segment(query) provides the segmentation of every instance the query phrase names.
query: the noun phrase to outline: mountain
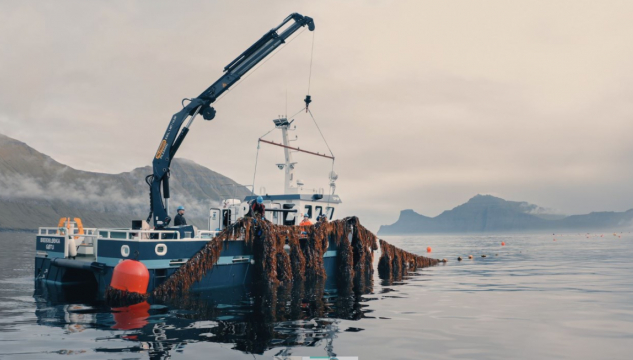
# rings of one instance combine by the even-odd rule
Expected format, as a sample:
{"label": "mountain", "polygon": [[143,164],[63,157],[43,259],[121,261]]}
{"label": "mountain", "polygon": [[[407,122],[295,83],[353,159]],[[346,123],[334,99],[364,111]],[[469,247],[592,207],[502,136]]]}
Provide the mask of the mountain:
{"label": "mountain", "polygon": [[[132,219],[146,219],[149,212],[149,188],[145,181],[145,176],[153,172],[150,166],[141,167],[128,172],[117,174],[108,174],[77,170],[56,161],[50,157],[35,150],[24,143],[0,134],[0,230],[18,230],[35,229],[41,226],[56,226],[60,217],[81,217],[86,227],[130,227]],[[208,211],[211,205],[217,205],[221,199],[229,197],[241,198],[251,193],[245,187],[224,176],[186,159],[174,159],[171,169],[170,187],[172,197],[170,201],[172,208],[182,204],[187,208],[187,220],[201,228],[206,228]]]}
{"label": "mountain", "polygon": [[547,210],[538,206],[524,202],[507,201],[500,198],[488,195],[476,195],[466,203],[444,212],[433,218],[422,215],[410,210],[403,210],[395,224],[381,226],[378,235],[390,235],[436,233],[470,233],[511,232],[577,230],[610,230],[626,228],[630,228],[633,223],[633,209],[625,212],[594,212],[589,214],[568,216],[556,214],[549,214]]}

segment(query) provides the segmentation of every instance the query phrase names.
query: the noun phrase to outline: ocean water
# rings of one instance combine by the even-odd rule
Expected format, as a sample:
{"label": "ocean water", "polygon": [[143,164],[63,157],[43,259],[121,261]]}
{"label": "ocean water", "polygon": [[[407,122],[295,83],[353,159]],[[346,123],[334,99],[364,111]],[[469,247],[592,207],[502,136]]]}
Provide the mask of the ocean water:
{"label": "ocean water", "polygon": [[200,296],[178,304],[144,304],[135,308],[110,309],[81,288],[63,291],[56,287],[36,286],[32,277],[34,234],[0,232],[0,359],[44,359],[66,357],[77,359],[164,359],[170,358],[271,359],[275,356],[353,356],[366,359],[633,359],[633,233],[590,234],[386,237],[387,241],[408,251],[424,255],[428,246],[432,247],[432,257],[449,259],[446,264],[420,270],[401,280],[381,279],[377,272],[362,292],[346,293],[317,286],[308,286],[300,292],[257,294],[247,289],[233,289]]}

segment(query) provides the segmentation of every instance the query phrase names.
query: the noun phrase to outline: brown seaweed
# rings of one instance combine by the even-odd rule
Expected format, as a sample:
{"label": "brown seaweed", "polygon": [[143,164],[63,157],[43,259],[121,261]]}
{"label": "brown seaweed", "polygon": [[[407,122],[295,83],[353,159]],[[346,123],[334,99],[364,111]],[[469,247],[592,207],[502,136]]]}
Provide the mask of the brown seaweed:
{"label": "brown seaweed", "polygon": [[379,274],[383,278],[390,278],[399,280],[410,271],[414,271],[417,269],[436,265],[442,261],[440,260],[426,257],[410,253],[392,245],[383,240],[380,240],[381,256],[379,260],[378,267]]}
{"label": "brown seaweed", "polygon": [[[307,226],[289,226],[275,225],[268,221],[257,218],[245,217],[223,230],[150,294],[144,295],[126,293],[113,289],[108,289],[105,299],[120,302],[127,298],[131,301],[141,301],[151,295],[157,298],[167,299],[184,294],[210,271],[218,260],[224,244],[237,240],[243,240],[253,249],[253,284],[292,288],[290,284],[325,279],[324,255],[332,242],[337,250],[337,283],[350,291],[355,287],[365,287],[370,284],[373,271],[373,254],[378,248],[378,238],[362,225],[356,216]],[[382,254],[379,265],[379,270],[400,274],[406,271],[437,264],[437,260],[414,255],[406,252],[380,240]]]}

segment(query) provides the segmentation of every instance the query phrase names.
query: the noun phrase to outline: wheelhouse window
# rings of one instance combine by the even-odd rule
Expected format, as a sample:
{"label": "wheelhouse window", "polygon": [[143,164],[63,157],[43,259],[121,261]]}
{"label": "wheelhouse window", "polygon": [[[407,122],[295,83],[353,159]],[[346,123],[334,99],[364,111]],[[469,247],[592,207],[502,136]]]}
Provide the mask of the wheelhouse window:
{"label": "wheelhouse window", "polygon": [[[272,219],[274,224],[279,224],[279,213],[276,211],[272,211]],[[270,208],[270,210],[276,209],[280,209],[281,207],[279,203],[271,203]]]}
{"label": "wheelhouse window", "polygon": [[[284,212],[283,215],[283,219],[284,225],[295,225],[296,214],[293,212]],[[284,210],[291,210],[294,208],[295,204],[283,204],[283,206],[282,206]]]}
{"label": "wheelhouse window", "polygon": [[308,215],[308,218],[312,218],[312,205],[305,205],[304,212],[304,216]]}
{"label": "wheelhouse window", "polygon": [[334,208],[332,207],[327,207],[326,209],[326,213],[329,220],[332,220],[334,212]]}
{"label": "wheelhouse window", "polygon": [[223,210],[223,220],[222,218],[223,227],[226,227],[230,225],[231,223],[231,210],[227,209],[228,210]]}

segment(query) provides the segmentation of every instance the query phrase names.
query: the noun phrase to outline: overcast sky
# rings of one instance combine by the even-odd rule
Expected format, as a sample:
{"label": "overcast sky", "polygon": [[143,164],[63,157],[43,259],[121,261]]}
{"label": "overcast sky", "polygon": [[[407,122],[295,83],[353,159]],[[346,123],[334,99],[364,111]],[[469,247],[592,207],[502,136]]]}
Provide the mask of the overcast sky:
{"label": "overcast sky", "polygon": [[[257,138],[272,128],[272,118],[301,109],[307,91],[311,45],[315,40],[311,84],[312,110],[337,159],[334,170],[339,173],[338,192],[345,203],[340,215],[356,214],[373,229],[396,220],[400,210],[410,208],[429,217],[460,204],[479,193],[526,201],[569,214],[606,210],[624,211],[633,207],[633,1],[234,1],[102,1],[0,1],[0,133],[16,138],[76,169],[114,173],[149,164],[172,114],[179,112],[181,98],[196,96],[220,76],[224,66],[293,11],[315,18],[316,32],[304,32],[216,104],[217,116],[211,123],[198,118],[179,154],[247,185],[252,182]],[[273,165],[282,161],[282,149],[262,145],[255,189],[265,186],[269,194],[281,190],[284,174]],[[330,162],[319,158],[297,155],[299,176],[311,187],[326,187]],[[322,152],[327,150],[310,118],[301,113],[296,118],[299,147]],[[279,133],[267,137],[279,140]]]}

